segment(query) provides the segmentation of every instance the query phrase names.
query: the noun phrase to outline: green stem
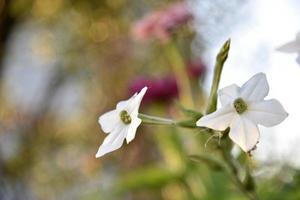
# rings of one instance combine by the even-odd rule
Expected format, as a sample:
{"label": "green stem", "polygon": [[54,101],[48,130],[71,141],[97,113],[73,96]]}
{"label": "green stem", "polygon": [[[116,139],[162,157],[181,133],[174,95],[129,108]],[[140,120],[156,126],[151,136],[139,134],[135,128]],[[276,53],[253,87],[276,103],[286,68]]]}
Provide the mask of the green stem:
{"label": "green stem", "polygon": [[[193,120],[187,120],[177,121],[172,119],[164,118],[153,116],[148,115],[139,113],[138,116],[142,121],[144,124],[161,125],[167,125],[180,127],[185,128],[192,128],[202,129],[196,126],[196,122]],[[205,129],[204,127],[203,129]]]}
{"label": "green stem", "polygon": [[148,115],[139,113],[138,116],[142,121],[142,122],[146,124],[161,125],[174,125],[174,126],[176,125],[176,121],[175,121],[171,119],[164,118],[153,116]]}
{"label": "green stem", "polygon": [[166,56],[167,56],[175,75],[177,83],[179,88],[180,94],[180,100],[182,104],[188,107],[193,108],[194,108],[194,104],[192,90],[190,84],[189,78],[186,71],[185,63],[174,42],[170,41],[165,47],[166,51]]}
{"label": "green stem", "polygon": [[259,199],[254,189],[250,191],[248,190],[246,185],[241,181],[238,175],[238,168],[231,155],[226,148],[223,147],[225,146],[220,145],[219,148],[220,149],[223,160],[226,162],[230,170],[231,180],[232,178],[232,180],[243,194],[250,200],[257,200]]}
{"label": "green stem", "polygon": [[209,97],[208,102],[206,113],[208,114],[213,112],[216,110],[217,104],[217,92],[219,85],[220,80],[223,67],[226,60],[227,59],[230,47],[230,39],[228,39],[223,45],[216,58],[216,62],[214,70],[214,75]]}
{"label": "green stem", "polygon": [[[217,107],[217,92],[219,87],[219,83],[221,78],[221,75],[224,64],[227,59],[230,47],[230,39],[228,39],[223,45],[216,58],[216,64],[215,64],[213,80],[211,88],[207,106],[206,113],[207,114],[211,113],[215,111]],[[234,159],[231,155],[228,148],[222,144],[218,146],[224,161],[225,161],[228,166],[232,181],[234,182],[239,189],[248,199],[253,200],[258,200],[258,197],[253,188],[251,189],[253,190],[248,190],[247,185],[242,182],[239,177],[239,168],[236,164]],[[250,172],[246,175],[251,176]],[[247,177],[251,179],[253,178],[251,177]]]}

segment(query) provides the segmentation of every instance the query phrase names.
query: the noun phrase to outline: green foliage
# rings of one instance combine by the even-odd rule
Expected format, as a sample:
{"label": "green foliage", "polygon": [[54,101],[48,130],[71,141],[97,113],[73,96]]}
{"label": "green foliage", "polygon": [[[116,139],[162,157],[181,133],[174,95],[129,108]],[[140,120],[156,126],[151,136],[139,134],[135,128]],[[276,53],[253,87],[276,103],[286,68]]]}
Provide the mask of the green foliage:
{"label": "green foliage", "polygon": [[183,177],[183,173],[177,172],[173,172],[168,169],[160,167],[154,166],[143,167],[142,169],[136,170],[120,178],[120,179],[117,185],[117,191],[122,192],[141,189],[158,189],[170,183],[178,181],[182,179]]}
{"label": "green foliage", "polygon": [[191,160],[196,162],[200,164],[206,164],[210,169],[218,171],[222,170],[227,167],[221,162],[222,161],[216,159],[216,158],[203,154],[205,155],[192,155],[190,156]]}

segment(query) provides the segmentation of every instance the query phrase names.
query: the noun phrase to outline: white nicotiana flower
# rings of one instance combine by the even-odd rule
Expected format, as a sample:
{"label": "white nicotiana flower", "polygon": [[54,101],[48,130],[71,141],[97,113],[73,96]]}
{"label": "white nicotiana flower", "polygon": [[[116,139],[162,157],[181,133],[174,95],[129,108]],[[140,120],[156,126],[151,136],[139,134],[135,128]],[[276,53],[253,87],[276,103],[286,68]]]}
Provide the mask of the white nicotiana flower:
{"label": "white nicotiana flower", "polygon": [[202,127],[207,127],[215,130],[222,131],[229,127],[230,127],[229,137],[246,152],[250,151],[257,145],[259,138],[259,133],[258,124],[268,127],[276,125],[282,122],[288,115],[280,103],[276,99],[264,100],[269,91],[268,83],[265,74],[261,73],[258,73],[240,87],[235,84],[226,87],[220,90],[218,94],[222,105],[222,107],[216,111],[201,118],[197,122],[197,126]]}
{"label": "white nicotiana flower", "polygon": [[277,50],[285,53],[297,53],[297,56],[296,60],[299,65],[300,65],[300,31],[296,36],[296,38],[294,40],[287,43],[277,48]]}
{"label": "white nicotiana flower", "polygon": [[125,138],[128,144],[130,142],[134,139],[137,128],[141,123],[142,120],[138,118],[138,112],[141,101],[145,93],[146,93],[147,87],[144,87],[140,92],[135,94],[129,99],[118,103],[115,110],[110,111],[104,114],[99,117],[99,123],[101,127],[104,132],[109,134],[104,140],[101,146],[100,146],[96,155],[96,158],[103,156],[105,154],[120,148],[122,145]]}

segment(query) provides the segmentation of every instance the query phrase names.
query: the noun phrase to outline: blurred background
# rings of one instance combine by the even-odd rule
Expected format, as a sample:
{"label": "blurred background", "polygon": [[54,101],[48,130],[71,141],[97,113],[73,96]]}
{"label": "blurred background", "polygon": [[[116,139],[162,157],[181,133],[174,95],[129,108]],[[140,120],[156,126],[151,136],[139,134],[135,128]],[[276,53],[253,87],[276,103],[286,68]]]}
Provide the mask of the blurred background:
{"label": "blurred background", "polygon": [[[119,100],[126,99],[145,85],[150,86],[141,108],[143,113],[167,117],[180,117],[178,102],[181,91],[172,67],[173,61],[179,58],[184,64],[198,111],[203,110],[211,82],[215,57],[222,44],[230,37],[232,42],[229,58],[224,67],[221,83],[221,87],[234,83],[241,84],[258,72],[266,72],[270,87],[270,97],[280,100],[289,114],[289,118],[277,127],[269,129],[261,127],[261,140],[253,156],[258,194],[264,199],[300,199],[300,150],[299,146],[300,138],[298,122],[300,118],[299,96],[297,87],[300,83],[300,69],[295,60],[297,55],[275,52],[278,46],[294,39],[299,30],[300,4],[299,0],[231,0],[190,0],[186,1],[122,0],[0,0],[0,200],[67,199],[144,200],[161,199],[165,200],[188,199],[244,199],[226,175],[208,162],[196,163],[189,160],[188,155],[202,153],[216,157],[212,144],[204,145],[208,137],[195,130],[148,126],[139,127],[135,141],[97,160],[95,155],[105,136],[98,124],[99,115],[112,109]],[[237,147],[232,153],[237,157],[244,159]],[[178,53],[170,53],[170,40]]]}

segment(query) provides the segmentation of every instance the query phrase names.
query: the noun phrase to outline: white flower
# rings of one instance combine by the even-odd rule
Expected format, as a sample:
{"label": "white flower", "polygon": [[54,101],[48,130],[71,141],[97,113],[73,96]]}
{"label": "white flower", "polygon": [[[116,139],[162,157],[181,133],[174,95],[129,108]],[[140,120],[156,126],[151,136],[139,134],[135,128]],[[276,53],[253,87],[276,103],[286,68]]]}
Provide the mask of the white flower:
{"label": "white flower", "polygon": [[294,40],[287,43],[277,48],[277,50],[285,53],[297,53],[297,56],[296,60],[299,65],[300,65],[300,31],[296,36],[296,38]]}
{"label": "white flower", "polygon": [[122,145],[125,138],[128,144],[130,142],[134,139],[137,128],[141,123],[141,119],[138,118],[138,110],[142,99],[145,93],[146,93],[147,87],[144,87],[140,92],[135,94],[129,99],[125,101],[122,101],[117,104],[116,109],[108,112],[99,117],[99,123],[101,127],[104,132],[109,134],[104,140],[101,146],[100,146],[96,155],[96,158],[103,156],[105,154],[120,148]]}
{"label": "white flower", "polygon": [[224,130],[228,127],[230,127],[229,137],[246,152],[251,151],[259,141],[259,133],[258,124],[268,127],[276,125],[282,122],[288,115],[280,103],[276,99],[264,100],[269,91],[268,83],[265,74],[261,73],[258,73],[240,87],[235,84],[226,87],[220,90],[218,94],[222,105],[222,107],[216,111],[201,118],[197,122],[197,126],[206,127],[220,131]]}

